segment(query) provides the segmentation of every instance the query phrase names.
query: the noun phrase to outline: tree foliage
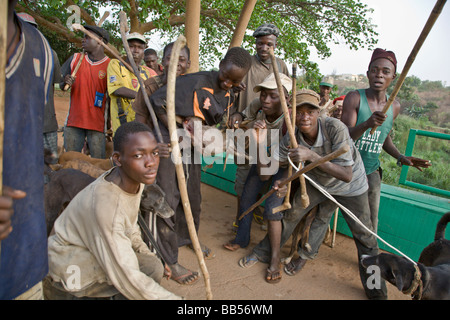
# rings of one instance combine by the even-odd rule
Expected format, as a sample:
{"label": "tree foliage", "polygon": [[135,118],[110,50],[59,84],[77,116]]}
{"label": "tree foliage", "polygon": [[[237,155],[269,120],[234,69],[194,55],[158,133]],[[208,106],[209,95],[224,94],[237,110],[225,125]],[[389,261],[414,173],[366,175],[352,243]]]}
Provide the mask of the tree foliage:
{"label": "tree foliage", "polygon": [[[242,46],[254,54],[254,39],[251,34],[260,24],[269,22],[276,24],[281,30],[277,52],[287,62],[296,62],[306,72],[312,73],[312,78],[320,78],[317,64],[309,60],[311,47],[315,48],[320,58],[328,58],[332,53],[327,44],[334,43],[345,45],[355,50],[366,47],[373,48],[377,34],[369,16],[372,10],[358,0],[263,0],[256,3]],[[121,45],[118,23],[118,12],[123,9],[127,14],[131,32],[139,32],[148,36],[160,35],[169,42],[184,32],[185,12],[185,0],[147,0],[143,1],[127,0],[94,1],[72,0],[52,0],[42,1],[20,0],[16,11],[25,11],[34,16],[40,27],[60,40],[64,40],[79,46],[82,38],[67,28],[66,23],[73,13],[66,10],[69,6],[77,5],[80,9],[82,23],[93,24],[100,19],[101,12],[110,10],[112,18],[104,26],[112,34],[112,44],[120,49]],[[201,0],[200,42],[200,65],[204,68],[210,67],[220,59],[228,47],[245,0]]]}

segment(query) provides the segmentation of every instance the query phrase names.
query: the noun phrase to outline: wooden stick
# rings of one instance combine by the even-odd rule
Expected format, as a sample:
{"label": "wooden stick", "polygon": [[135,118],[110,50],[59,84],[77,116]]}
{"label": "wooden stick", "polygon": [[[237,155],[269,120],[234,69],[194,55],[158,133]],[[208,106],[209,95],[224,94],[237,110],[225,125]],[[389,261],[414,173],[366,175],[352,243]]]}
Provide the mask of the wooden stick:
{"label": "wooden stick", "polygon": [[[294,62],[292,65],[292,98],[291,119],[292,125],[295,131],[296,108],[296,74],[297,66]],[[272,213],[276,213],[282,211],[287,210],[291,208],[290,199],[291,187],[291,183],[289,183],[288,186],[288,190],[284,200],[283,204],[277,207],[272,209]],[[288,176],[292,175],[292,166],[288,166]],[[291,142],[291,147],[293,147],[292,143]]]}
{"label": "wooden stick", "polygon": [[[316,161],[309,164],[298,171],[291,176],[284,180],[280,182],[278,186],[282,187],[295,179],[299,177],[303,174],[328,161],[330,161],[349,151],[351,149],[347,144],[339,149],[327,155]],[[249,208],[243,213],[241,215],[238,220],[240,220],[246,215],[251,212],[257,207],[263,203],[263,201],[276,191],[276,190],[272,188],[268,192]]]}
{"label": "wooden stick", "polygon": [[110,11],[106,11],[103,15],[102,17],[97,24],[97,26],[101,27],[106,19],[109,17],[110,13]]}
{"label": "wooden stick", "polygon": [[127,22],[127,17],[125,11],[120,11],[119,15],[120,19],[120,28],[123,44],[127,54],[130,63],[132,68],[132,71],[137,78],[142,92],[143,94],[144,100],[151,116],[152,121],[157,135],[158,142],[163,143],[163,139],[155,113],[148,96],[143,79],[141,78],[139,70],[134,60],[126,38]]}
{"label": "wooden stick", "polygon": [[[85,52],[81,53],[81,56],[78,62],[71,75],[73,77],[75,77],[77,72],[80,67],[85,55],[84,53]],[[65,84],[64,88],[62,89],[65,91],[67,91],[68,90],[70,86],[69,84]]]}
{"label": "wooden stick", "polygon": [[175,86],[177,65],[181,48],[185,46],[186,40],[184,36],[180,35],[176,41],[172,49],[169,68],[167,87],[167,113],[169,130],[171,139],[172,153],[172,160],[174,161],[175,165],[179,189],[189,232],[193,247],[203,274],[206,288],[206,296],[208,300],[212,300],[212,293],[210,285],[210,279],[198,238],[193,218],[188,195],[182,161],[181,153],[178,141],[175,108]]}
{"label": "wooden stick", "polygon": [[91,38],[95,40],[109,52],[127,68],[130,72],[134,72],[132,67],[127,62],[123,60],[119,53],[117,49],[109,45],[105,44],[103,40],[94,33],[84,28],[82,25],[78,24],[72,24],[72,28],[76,31],[80,31],[87,35]]}
{"label": "wooden stick", "polygon": [[[410,68],[414,61],[419,51],[425,40],[432,28],[435,22],[439,16],[447,0],[438,0],[435,5],[420,35],[408,58],[403,70],[397,81],[395,86],[382,112],[386,114],[386,113],[392,104],[400,89],[408,73]],[[370,132],[370,134],[373,134],[378,126],[374,126]]]}
{"label": "wooden stick", "polygon": [[[7,30],[8,22],[8,1],[2,0],[0,10],[0,196],[3,195],[3,145],[5,125],[5,101],[6,79],[7,49],[7,42],[8,34]],[[0,263],[1,261],[1,240],[0,242]]]}
{"label": "wooden stick", "polygon": [[[271,46],[269,50],[271,59],[275,77],[278,89],[280,99],[283,110],[285,122],[287,127],[290,138],[291,146],[296,149],[298,146],[295,135],[295,128],[292,124],[289,113],[285,98],[283,87],[281,84],[278,67],[277,64],[273,49]],[[309,207],[309,198],[307,194],[305,184],[305,180],[303,176],[299,176],[300,181],[301,193],[301,203],[303,208]],[[297,106],[293,106],[294,109]]]}

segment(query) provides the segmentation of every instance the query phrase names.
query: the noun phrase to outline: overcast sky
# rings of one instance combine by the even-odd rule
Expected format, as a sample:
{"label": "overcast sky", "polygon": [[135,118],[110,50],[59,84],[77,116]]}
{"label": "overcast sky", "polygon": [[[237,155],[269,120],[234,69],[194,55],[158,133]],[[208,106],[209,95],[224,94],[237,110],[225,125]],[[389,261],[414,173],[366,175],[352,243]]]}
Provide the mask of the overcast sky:
{"label": "overcast sky", "polygon": [[[432,0],[361,0],[375,10],[372,15],[373,23],[377,26],[375,30],[379,33],[377,47],[394,51],[398,62],[397,71],[401,73],[405,64],[431,13],[436,1]],[[408,76],[415,75],[422,80],[441,81],[450,86],[450,5],[446,4],[417,55],[409,71]],[[336,73],[341,74],[347,73],[356,74],[365,74],[372,54],[366,49],[361,49],[357,51],[351,50],[345,45],[337,46],[332,45],[332,57],[325,60],[320,59],[312,53],[311,60],[319,64],[320,72],[325,75]]]}

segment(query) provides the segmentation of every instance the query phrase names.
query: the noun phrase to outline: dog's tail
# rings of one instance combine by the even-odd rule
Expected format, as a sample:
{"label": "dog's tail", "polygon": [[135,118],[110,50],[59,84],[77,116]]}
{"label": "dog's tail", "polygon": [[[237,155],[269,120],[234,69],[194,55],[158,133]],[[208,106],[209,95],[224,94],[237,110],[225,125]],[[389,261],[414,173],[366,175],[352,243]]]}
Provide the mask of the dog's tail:
{"label": "dog's tail", "polygon": [[438,223],[436,228],[435,239],[434,238],[435,242],[437,240],[445,239],[445,233],[447,224],[450,222],[450,212],[448,212],[442,216]]}

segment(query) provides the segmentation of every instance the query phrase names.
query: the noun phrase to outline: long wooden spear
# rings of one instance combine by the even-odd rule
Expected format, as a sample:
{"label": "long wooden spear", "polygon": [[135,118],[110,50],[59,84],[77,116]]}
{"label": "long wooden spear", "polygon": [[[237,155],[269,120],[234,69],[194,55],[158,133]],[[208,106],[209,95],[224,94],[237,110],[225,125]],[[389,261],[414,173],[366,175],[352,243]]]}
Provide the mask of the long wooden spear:
{"label": "long wooden spear", "polygon": [[[394,88],[382,112],[386,114],[386,113],[392,104],[400,89],[408,73],[410,68],[414,61],[417,55],[425,40],[432,28],[435,22],[439,16],[447,0],[438,0],[435,5],[416,43],[411,52],[403,69],[401,74],[398,79]],[[370,135],[374,133],[377,127],[378,126],[374,126],[370,132]]]}
{"label": "long wooden spear", "polygon": [[[284,120],[286,124],[288,131],[291,145],[294,149],[298,147],[297,141],[295,137],[295,130],[293,125],[291,121],[289,111],[286,102],[283,87],[281,84],[278,67],[274,53],[273,47],[270,47],[269,52],[272,63],[274,75],[276,80],[279,95],[284,115]],[[305,208],[309,206],[309,198],[306,190],[305,181],[304,177],[300,175],[299,177],[300,181],[301,203],[302,207]]]}
{"label": "long wooden spear", "polygon": [[[298,171],[289,177],[279,183],[278,187],[282,187],[299,177],[303,174],[328,161],[330,161],[349,151],[351,149],[347,144],[339,149],[323,157],[316,161],[309,164]],[[263,201],[276,191],[276,190],[272,188],[268,192],[249,208],[243,213],[241,215],[238,220],[240,220],[246,215],[252,211],[257,207],[263,203]]]}
{"label": "long wooden spear", "polygon": [[158,142],[162,143],[163,141],[162,135],[157,120],[156,115],[153,108],[151,104],[146,90],[145,89],[145,85],[138,68],[134,60],[126,38],[126,32],[128,28],[127,25],[127,17],[125,11],[120,11],[119,15],[120,19],[120,30],[123,44],[125,49],[134,74],[137,78],[141,89],[143,94],[144,100],[151,116],[152,122],[157,134]]}
{"label": "long wooden spear", "polygon": [[181,48],[185,46],[187,40],[181,34],[175,42],[171,53],[167,85],[167,110],[168,124],[172,149],[172,161],[174,161],[181,198],[182,203],[184,210],[189,233],[193,246],[196,255],[203,274],[206,288],[206,294],[207,300],[212,300],[212,293],[210,285],[210,278],[204,259],[203,253],[201,249],[194,223],[187,190],[185,176],[183,168],[180,148],[178,142],[175,108],[175,86],[177,65]]}

